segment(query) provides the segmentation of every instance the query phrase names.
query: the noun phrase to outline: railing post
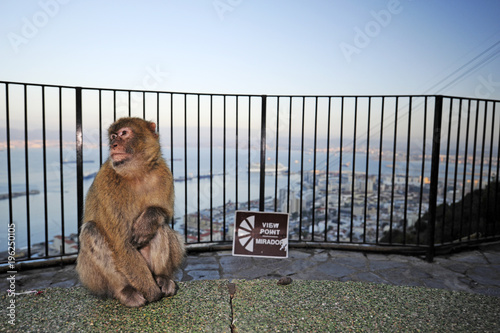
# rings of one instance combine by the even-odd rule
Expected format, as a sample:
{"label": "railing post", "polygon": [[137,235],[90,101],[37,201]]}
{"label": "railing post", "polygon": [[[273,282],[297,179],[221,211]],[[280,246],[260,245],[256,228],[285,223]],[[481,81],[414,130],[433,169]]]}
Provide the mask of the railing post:
{"label": "railing post", "polygon": [[5,83],[5,99],[6,121],[6,127],[7,161],[7,173],[8,193],[9,221],[9,225],[14,224],[13,214],[12,191],[12,172],[11,145],[10,141],[11,141],[10,137],[11,133],[10,120],[10,112],[9,91],[9,87],[8,83]]}
{"label": "railing post", "polygon": [[261,134],[260,157],[260,183],[259,206],[259,211],[265,211],[265,170],[266,148],[266,123],[267,101],[267,96],[263,94],[262,98],[261,117]]}
{"label": "railing post", "polygon": [[428,230],[429,230],[428,243],[427,261],[432,263],[434,256],[435,248],[434,244],[436,219],[437,199],[439,176],[439,160],[440,150],[441,130],[442,116],[443,96],[435,96],[434,120],[433,125],[432,152],[431,163],[431,177],[430,182],[429,205],[429,214],[430,216]]}
{"label": "railing post", "polygon": [[77,207],[78,229],[78,233],[80,232],[80,228],[83,221],[83,198],[84,194],[83,177],[83,145],[82,122],[82,87],[77,87],[75,92],[76,112],[76,161],[77,183]]}

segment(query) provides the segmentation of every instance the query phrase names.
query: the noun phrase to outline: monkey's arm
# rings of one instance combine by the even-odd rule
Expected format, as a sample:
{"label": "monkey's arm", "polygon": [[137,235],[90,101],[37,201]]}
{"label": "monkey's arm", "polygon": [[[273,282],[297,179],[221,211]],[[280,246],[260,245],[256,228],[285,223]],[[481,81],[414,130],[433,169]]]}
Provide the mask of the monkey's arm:
{"label": "monkey's arm", "polygon": [[141,213],[134,223],[132,227],[131,233],[131,245],[137,248],[140,248],[148,244],[152,238],[156,235],[159,227],[164,224],[165,220],[167,216],[166,212],[160,207],[148,207],[145,211]]}

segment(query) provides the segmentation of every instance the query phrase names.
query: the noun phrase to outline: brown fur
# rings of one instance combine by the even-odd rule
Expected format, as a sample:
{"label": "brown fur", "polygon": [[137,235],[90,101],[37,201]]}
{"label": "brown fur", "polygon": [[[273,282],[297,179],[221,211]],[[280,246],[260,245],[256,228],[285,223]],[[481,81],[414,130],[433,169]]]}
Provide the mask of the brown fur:
{"label": "brown fur", "polygon": [[80,235],[80,251],[77,263],[77,271],[81,281],[86,287],[97,295],[116,298],[126,306],[136,307],[158,300],[162,297],[175,294],[175,284],[172,279],[175,271],[182,263],[184,256],[184,244],[180,236],[169,228],[168,221],[173,217],[174,196],[172,175],[161,154],[158,136],[155,132],[155,124],[138,118],[122,118],[111,125],[108,131],[110,138],[110,158],[103,164],[87,194],[84,219]]}

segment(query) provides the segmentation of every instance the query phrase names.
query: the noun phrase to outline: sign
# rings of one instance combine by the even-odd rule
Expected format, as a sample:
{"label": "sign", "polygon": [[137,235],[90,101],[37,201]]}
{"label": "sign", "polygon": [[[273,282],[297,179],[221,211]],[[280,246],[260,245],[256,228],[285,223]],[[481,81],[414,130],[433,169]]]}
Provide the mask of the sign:
{"label": "sign", "polygon": [[289,216],[285,213],[259,212],[250,211],[236,211],[233,242],[233,256],[253,256],[275,258],[288,258],[288,228]]}

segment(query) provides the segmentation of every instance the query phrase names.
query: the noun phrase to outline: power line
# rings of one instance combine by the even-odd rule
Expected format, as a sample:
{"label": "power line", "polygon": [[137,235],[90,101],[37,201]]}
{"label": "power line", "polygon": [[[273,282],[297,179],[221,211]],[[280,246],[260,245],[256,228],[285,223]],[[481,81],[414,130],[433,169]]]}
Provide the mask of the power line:
{"label": "power line", "polygon": [[[424,94],[428,93],[437,87],[454,77],[452,80],[439,89],[434,92],[438,93],[454,85],[463,78],[494,60],[500,56],[500,41],[496,41],[464,64],[426,90],[425,90]],[[410,110],[407,110],[409,104],[404,104],[399,107],[398,110],[405,110],[407,111],[402,113],[398,116],[398,122],[409,115]],[[384,130],[391,128],[394,126],[396,120],[389,116],[384,126]],[[371,135],[376,135],[380,131],[379,123],[374,125],[370,129]],[[356,139],[360,144],[366,143],[366,139],[362,141],[358,141],[368,134],[366,132]],[[412,106],[412,109],[417,109],[424,103],[421,101]],[[336,163],[339,159],[339,158],[334,156],[330,162]],[[351,147],[352,141],[343,147],[344,148]],[[320,164],[324,164],[325,161],[320,161]]]}

